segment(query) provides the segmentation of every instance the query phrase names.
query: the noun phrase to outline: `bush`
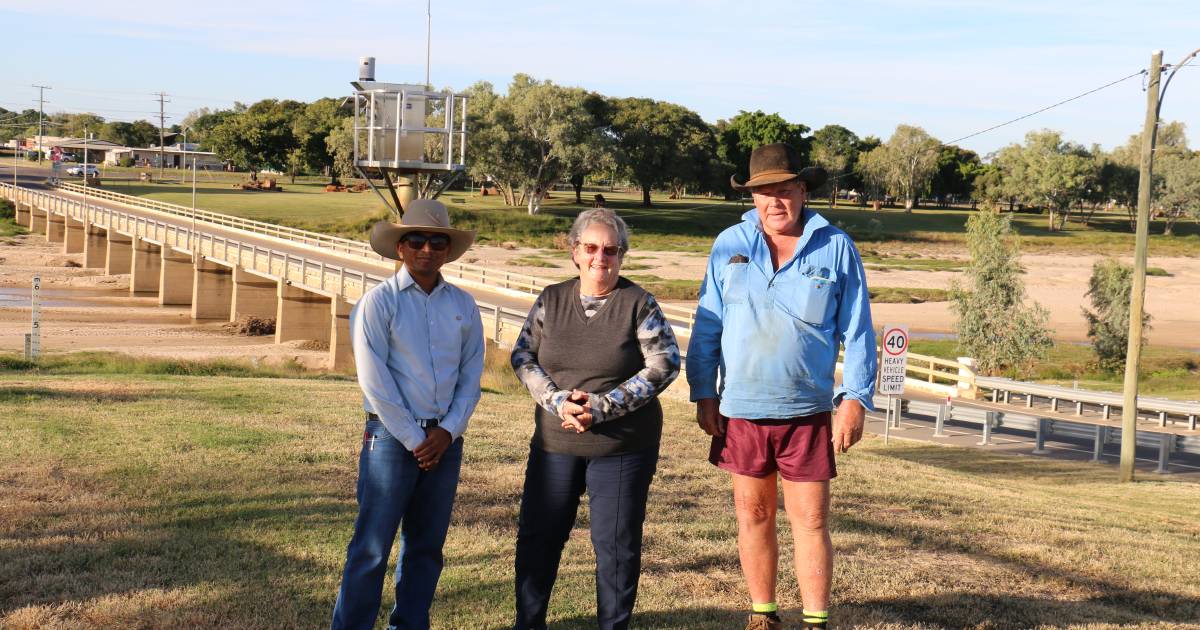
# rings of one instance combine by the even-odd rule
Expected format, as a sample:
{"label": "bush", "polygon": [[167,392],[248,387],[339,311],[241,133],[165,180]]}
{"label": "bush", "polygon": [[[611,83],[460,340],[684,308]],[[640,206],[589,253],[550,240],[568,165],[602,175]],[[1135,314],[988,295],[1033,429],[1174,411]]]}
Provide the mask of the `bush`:
{"label": "bush", "polygon": [[4,199],[0,199],[0,219],[5,219],[10,220],[15,218],[15,207],[11,201]]}
{"label": "bush", "polygon": [[34,162],[38,161],[38,156],[36,152],[26,152],[25,155],[27,161]]}
{"label": "bush", "polygon": [[123,156],[118,159],[118,166],[128,168],[134,166],[134,159],[130,156]]}
{"label": "bush", "polygon": [[[1095,262],[1086,295],[1091,299],[1093,310],[1081,309],[1088,324],[1088,335],[1099,364],[1102,369],[1115,372],[1123,369],[1128,348],[1130,316],[1130,303],[1133,269],[1111,258]],[[1143,313],[1143,327],[1148,329],[1149,315]]]}

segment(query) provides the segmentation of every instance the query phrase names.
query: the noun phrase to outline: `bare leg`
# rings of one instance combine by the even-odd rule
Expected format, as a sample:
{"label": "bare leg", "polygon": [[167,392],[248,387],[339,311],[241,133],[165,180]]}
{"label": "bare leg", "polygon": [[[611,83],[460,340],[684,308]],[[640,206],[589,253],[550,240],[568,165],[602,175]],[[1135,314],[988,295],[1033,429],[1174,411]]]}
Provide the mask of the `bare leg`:
{"label": "bare leg", "polygon": [[733,474],[733,489],[735,508],[739,526],[738,537],[739,557],[753,603],[774,602],[778,568],[778,543],[776,535],[777,489],[776,475],[772,474],[763,479]]}
{"label": "bare leg", "polygon": [[794,555],[796,575],[805,609],[812,611],[827,610],[830,597],[833,559],[832,546],[828,528],[829,494],[829,481],[811,482],[791,482],[783,480],[784,502],[793,534],[795,551]]}

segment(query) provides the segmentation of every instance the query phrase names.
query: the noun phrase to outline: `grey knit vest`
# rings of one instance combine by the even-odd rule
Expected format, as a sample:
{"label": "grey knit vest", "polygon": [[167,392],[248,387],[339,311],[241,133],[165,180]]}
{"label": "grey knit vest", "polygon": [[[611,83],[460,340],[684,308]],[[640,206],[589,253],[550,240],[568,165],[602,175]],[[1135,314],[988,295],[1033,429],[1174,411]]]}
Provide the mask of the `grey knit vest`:
{"label": "grey knit vest", "polygon": [[[619,278],[617,286],[600,309],[590,319],[585,316],[579,295],[579,279],[574,279],[547,287],[542,294],[545,315],[537,358],[538,362],[558,387],[565,390],[577,389],[603,396],[645,367],[637,335],[639,316],[647,306],[649,294],[626,278]],[[545,451],[580,456],[603,456],[636,451],[659,445],[662,429],[662,411],[658,399],[654,400],[624,416],[601,423],[582,433],[562,429],[560,418],[536,405],[536,426],[531,443]]]}

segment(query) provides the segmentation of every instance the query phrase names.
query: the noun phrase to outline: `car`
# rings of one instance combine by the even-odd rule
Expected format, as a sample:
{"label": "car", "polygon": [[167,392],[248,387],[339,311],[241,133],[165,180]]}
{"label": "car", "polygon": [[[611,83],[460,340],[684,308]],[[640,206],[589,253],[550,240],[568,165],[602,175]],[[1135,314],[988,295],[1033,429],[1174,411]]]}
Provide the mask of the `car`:
{"label": "car", "polygon": [[89,164],[85,166],[74,166],[66,170],[66,173],[71,176],[82,176],[86,172],[88,177],[95,177],[99,175],[99,169],[94,165]]}

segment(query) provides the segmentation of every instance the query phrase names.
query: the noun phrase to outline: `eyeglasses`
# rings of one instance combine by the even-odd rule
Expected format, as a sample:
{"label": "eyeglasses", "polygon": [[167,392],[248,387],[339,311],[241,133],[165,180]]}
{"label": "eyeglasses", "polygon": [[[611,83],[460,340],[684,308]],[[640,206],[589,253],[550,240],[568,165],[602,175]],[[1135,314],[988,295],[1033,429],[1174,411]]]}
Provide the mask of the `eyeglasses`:
{"label": "eyeglasses", "polygon": [[450,244],[450,239],[447,235],[438,234],[409,233],[400,240],[404,245],[414,250],[421,250],[428,243],[430,250],[439,252],[447,250]]}
{"label": "eyeglasses", "polygon": [[592,243],[578,243],[578,246],[582,248],[587,255],[594,255],[601,251],[607,256],[612,257],[618,256],[622,251],[622,247],[614,245],[608,246],[602,246]]}

